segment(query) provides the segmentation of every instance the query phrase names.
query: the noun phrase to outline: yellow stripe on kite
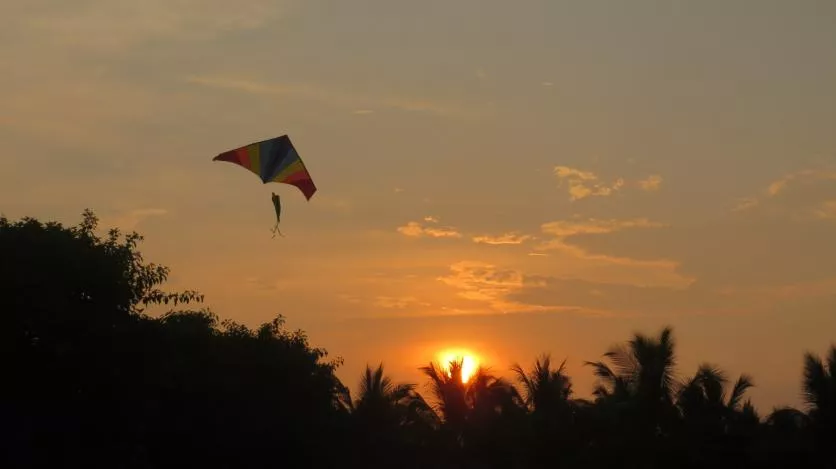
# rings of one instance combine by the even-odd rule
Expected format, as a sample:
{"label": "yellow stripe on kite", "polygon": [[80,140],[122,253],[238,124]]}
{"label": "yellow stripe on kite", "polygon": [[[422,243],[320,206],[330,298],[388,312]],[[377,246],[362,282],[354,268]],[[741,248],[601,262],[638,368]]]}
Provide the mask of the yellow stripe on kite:
{"label": "yellow stripe on kite", "polygon": [[250,160],[250,170],[259,176],[261,172],[260,151],[260,144],[256,143],[247,146],[247,150]]}
{"label": "yellow stripe on kite", "polygon": [[292,174],[306,169],[300,160],[297,160],[285,168],[270,181],[275,182],[280,182],[285,178]]}

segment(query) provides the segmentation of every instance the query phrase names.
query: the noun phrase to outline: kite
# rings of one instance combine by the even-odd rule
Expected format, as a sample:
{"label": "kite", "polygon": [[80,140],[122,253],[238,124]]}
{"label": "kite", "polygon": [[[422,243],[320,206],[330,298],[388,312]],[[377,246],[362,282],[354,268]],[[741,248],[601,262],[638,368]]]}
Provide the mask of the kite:
{"label": "kite", "polygon": [[[297,187],[309,201],[317,189],[307,169],[292,143],[286,134],[278,137],[265,140],[224,152],[214,157],[212,161],[223,161],[236,164],[250,171],[259,177],[264,185],[270,182],[289,184]],[[271,196],[276,215],[276,224],[272,230],[274,235],[277,233],[283,236],[279,230],[278,226],[280,222],[281,210],[280,197],[273,192]]]}

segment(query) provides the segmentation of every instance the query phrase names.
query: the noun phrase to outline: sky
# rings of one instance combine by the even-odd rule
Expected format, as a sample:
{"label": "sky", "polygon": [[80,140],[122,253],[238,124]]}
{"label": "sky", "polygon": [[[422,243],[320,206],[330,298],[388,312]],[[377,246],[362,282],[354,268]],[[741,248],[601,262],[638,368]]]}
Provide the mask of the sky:
{"label": "sky", "polygon": [[[381,362],[396,380],[424,384],[418,369],[447,348],[468,349],[497,374],[509,376],[512,363],[528,366],[543,352],[566,364],[578,397],[588,397],[595,380],[583,362],[598,360],[609,346],[629,339],[633,333],[657,334],[667,324],[674,328],[680,376],[692,375],[702,361],[720,365],[733,380],[742,372],[754,376],[753,401],[764,413],[779,405],[800,405],[803,352],[822,354],[836,338],[836,86],[836,3],[828,0],[573,1],[555,0],[424,0],[251,0],[237,4],[224,0],[8,0],[0,3],[0,104],[0,212],[10,218],[29,216],[76,225],[86,207],[96,212],[103,226],[140,231],[144,258],[172,268],[168,289],[198,289],[214,313],[253,326],[284,314],[289,328],[305,330],[312,343],[345,360],[338,375],[353,388],[365,366]],[[288,133],[320,190],[308,202],[292,185],[262,185],[251,172],[211,159],[223,151]],[[271,190],[282,195],[282,238],[272,239]]]}

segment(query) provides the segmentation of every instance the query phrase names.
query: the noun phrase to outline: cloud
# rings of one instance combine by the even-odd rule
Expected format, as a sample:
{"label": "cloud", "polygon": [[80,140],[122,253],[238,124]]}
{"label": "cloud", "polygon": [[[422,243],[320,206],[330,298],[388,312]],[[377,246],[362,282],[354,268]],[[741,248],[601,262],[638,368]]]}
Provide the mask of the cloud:
{"label": "cloud", "polygon": [[340,107],[354,109],[366,110],[370,107],[381,107],[410,112],[422,112],[442,116],[454,116],[467,117],[474,116],[475,113],[424,99],[392,96],[365,96],[358,93],[348,92],[320,85],[308,84],[296,84],[259,81],[251,78],[241,77],[199,75],[184,77],[187,83],[209,88],[222,89],[263,96],[285,97],[320,102]]}
{"label": "cloud", "polygon": [[339,299],[349,303],[358,305],[363,303],[363,299],[355,295],[349,294],[338,294],[337,297]]}
{"label": "cloud", "polygon": [[576,244],[569,243],[570,238],[582,236],[598,236],[638,228],[646,229],[667,227],[668,225],[643,218],[628,219],[624,220],[591,218],[584,220],[560,220],[541,224],[541,232],[554,237],[538,244],[535,248],[535,253],[555,251],[572,258],[583,260],[582,264],[575,266],[572,275],[579,277],[583,275],[589,278],[596,278],[603,282],[620,283],[624,282],[639,285],[656,285],[674,288],[683,288],[692,284],[696,279],[678,274],[679,262],[668,259],[637,259],[625,256],[617,256],[594,253]]}
{"label": "cloud", "polygon": [[756,304],[750,301],[750,297],[731,297],[715,290],[704,288],[698,284],[682,289],[659,286],[642,286],[550,277],[545,277],[541,287],[517,290],[507,297],[508,301],[552,305],[575,310],[580,313],[613,316],[668,316],[672,314],[717,314],[721,315],[750,313]]}
{"label": "cloud", "polygon": [[665,224],[651,221],[645,218],[639,218],[623,220],[613,219],[599,219],[592,218],[584,220],[563,220],[548,222],[541,225],[542,231],[562,239],[583,234],[603,234],[633,228],[658,228],[668,226]]}
{"label": "cloud", "polygon": [[460,290],[457,295],[464,299],[484,303],[492,310],[497,313],[555,311],[563,308],[517,302],[508,300],[509,296],[524,289],[533,288],[539,288],[545,286],[545,281],[537,277],[524,275],[521,271],[507,269],[500,269],[492,264],[474,261],[461,261],[450,266],[451,273],[447,276],[437,277],[438,281]]}
{"label": "cloud", "polygon": [[646,179],[638,181],[638,183],[642,190],[650,192],[659,190],[661,186],[662,182],[662,177],[659,175],[651,175]]}
{"label": "cloud", "polygon": [[353,213],[354,208],[354,203],[348,199],[326,194],[317,194],[317,201],[315,205],[319,209],[347,214]]}
{"label": "cloud", "polygon": [[269,282],[260,277],[255,276],[251,277],[247,277],[244,281],[247,286],[255,290],[260,291],[273,291],[278,289],[277,283],[273,282]]}
{"label": "cloud", "polygon": [[397,297],[385,296],[377,296],[374,302],[375,306],[387,309],[405,309],[411,306],[429,306],[430,304],[419,300],[413,296],[401,296]]}
{"label": "cloud", "polygon": [[564,180],[568,185],[568,190],[571,200],[578,200],[590,197],[608,196],[621,189],[624,184],[624,180],[620,178],[609,184],[601,182],[598,176],[591,172],[577,169],[565,166],[556,166],[553,171],[563,185]]}
{"label": "cloud", "polygon": [[168,215],[168,210],[160,208],[141,208],[128,211],[128,212],[108,217],[103,217],[100,221],[100,227],[108,229],[115,227],[125,231],[135,230],[139,224],[151,217]]}
{"label": "cloud", "polygon": [[767,194],[773,197],[777,195],[787,186],[788,180],[786,179],[782,179],[771,183],[767,189]]}
{"label": "cloud", "polygon": [[785,190],[789,184],[798,182],[805,183],[809,183],[817,181],[836,181],[836,170],[826,169],[807,169],[788,174],[777,180],[772,182],[768,187],[766,191],[769,196],[776,196]]}
{"label": "cloud", "polygon": [[613,195],[628,186],[634,186],[646,192],[654,192],[659,190],[663,180],[661,176],[657,174],[651,175],[646,178],[632,182],[628,182],[623,178],[617,178],[611,182],[606,182],[593,172],[565,166],[555,166],[554,173],[559,180],[559,186],[563,187],[565,182],[571,201],[584,199],[590,197],[604,197]]}
{"label": "cloud", "polygon": [[828,218],[828,200],[832,197],[836,197],[836,169],[823,168],[801,170],[787,174],[769,183],[758,195],[740,198],[732,209],[733,212],[741,212],[757,208],[798,218]]}
{"label": "cloud", "polygon": [[762,286],[736,287],[727,287],[721,290],[721,294],[728,295],[743,294],[750,298],[765,300],[768,302],[775,301],[791,301],[801,299],[810,299],[818,297],[832,297],[835,290],[836,292],[836,277],[826,277],[816,280],[776,285]]}
{"label": "cloud", "polygon": [[494,245],[519,245],[532,238],[532,236],[515,233],[508,233],[503,235],[495,236],[485,235],[475,236],[471,239],[476,243]]}
{"label": "cloud", "polygon": [[12,12],[19,28],[40,40],[62,47],[74,47],[107,52],[115,52],[158,39],[205,40],[230,31],[257,29],[277,19],[285,12],[288,2],[278,2],[267,0],[253,0],[240,5],[221,0],[144,0],[140,2],[132,2],[113,0],[79,0],[72,2],[72,8],[67,8],[54,1],[49,8],[39,8],[33,5]]}
{"label": "cloud", "polygon": [[[832,265],[836,265],[836,251],[832,249],[832,240],[836,238],[836,224],[826,219],[828,206],[825,198],[800,210],[796,204],[784,204],[794,196],[792,183],[779,197],[769,199],[747,216],[729,213],[725,216],[699,220],[688,220],[658,229],[637,229],[621,230],[603,235],[583,235],[562,240],[562,244],[572,244],[569,249],[556,240],[547,252],[562,253],[579,248],[578,255],[601,256],[611,260],[620,258],[622,263],[659,262],[657,267],[633,265],[629,268],[641,275],[661,275],[652,279],[653,283],[663,279],[665,285],[687,287],[689,279],[711,289],[761,287],[769,289],[796,283],[814,282],[834,276]],[[586,275],[586,279],[601,280],[601,276]],[[819,209],[818,217],[808,211],[813,208]],[[789,220],[787,212],[796,214]]]}
{"label": "cloud", "polygon": [[411,221],[405,225],[397,228],[397,231],[406,236],[411,237],[453,238],[461,238],[463,235],[453,228],[449,228],[441,227],[437,228],[431,227],[424,227],[419,222]]}
{"label": "cloud", "polygon": [[759,204],[759,199],[752,197],[745,197],[738,199],[736,206],[731,211],[742,211],[747,210],[756,206]]}
{"label": "cloud", "polygon": [[820,205],[815,211],[816,216],[821,219],[832,219],[836,220],[836,200],[831,200],[821,203]]}

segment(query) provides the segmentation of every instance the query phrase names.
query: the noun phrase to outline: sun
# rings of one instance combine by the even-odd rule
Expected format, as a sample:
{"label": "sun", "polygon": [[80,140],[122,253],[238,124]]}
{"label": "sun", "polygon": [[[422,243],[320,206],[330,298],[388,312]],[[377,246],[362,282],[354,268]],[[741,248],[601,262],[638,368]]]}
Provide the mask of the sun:
{"label": "sun", "polygon": [[449,349],[439,352],[438,357],[442,370],[449,375],[450,371],[450,362],[457,361],[462,361],[462,381],[466,383],[470,380],[479,368],[479,360],[476,354],[467,349]]}

